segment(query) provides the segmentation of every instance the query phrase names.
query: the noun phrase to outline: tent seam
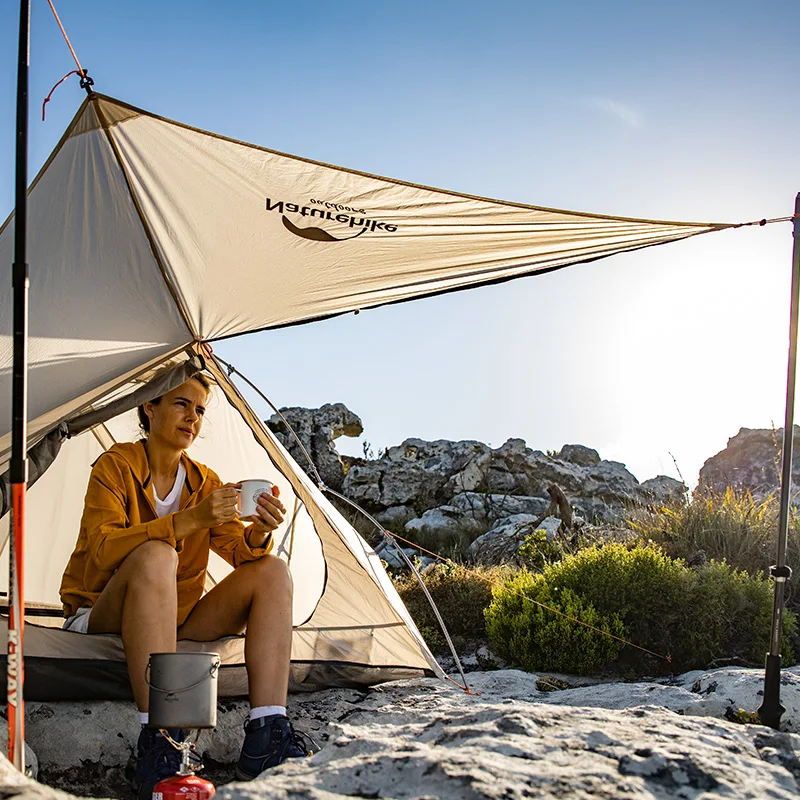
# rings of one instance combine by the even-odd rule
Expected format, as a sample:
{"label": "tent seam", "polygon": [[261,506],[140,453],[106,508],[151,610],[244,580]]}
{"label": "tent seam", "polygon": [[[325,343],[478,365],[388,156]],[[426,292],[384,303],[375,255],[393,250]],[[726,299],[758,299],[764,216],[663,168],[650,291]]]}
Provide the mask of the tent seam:
{"label": "tent seam", "polygon": [[96,110],[102,127],[124,179],[130,196],[151,249],[152,254],[167,287],[184,322],[191,337],[195,340],[199,340],[198,332],[194,329],[187,311],[184,307],[168,275],[158,250],[154,236],[150,228],[135,192],[128,172],[124,164],[118,147],[111,134],[109,122],[103,111],[99,100],[103,97],[95,94],[92,99],[98,99]]}

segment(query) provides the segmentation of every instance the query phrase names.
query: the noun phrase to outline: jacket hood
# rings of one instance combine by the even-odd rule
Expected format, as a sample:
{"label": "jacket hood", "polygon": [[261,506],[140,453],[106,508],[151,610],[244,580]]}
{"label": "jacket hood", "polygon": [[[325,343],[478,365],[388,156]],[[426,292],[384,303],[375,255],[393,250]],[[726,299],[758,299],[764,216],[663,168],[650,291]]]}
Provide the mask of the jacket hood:
{"label": "jacket hood", "polygon": [[[143,488],[147,488],[152,480],[150,467],[144,445],[145,439],[134,442],[126,442],[113,444],[103,455],[111,456],[124,462],[129,466],[133,474]],[[202,486],[206,479],[209,471],[206,466],[190,458],[184,450],[181,455],[181,459],[187,474],[187,481],[192,491],[196,491]]]}

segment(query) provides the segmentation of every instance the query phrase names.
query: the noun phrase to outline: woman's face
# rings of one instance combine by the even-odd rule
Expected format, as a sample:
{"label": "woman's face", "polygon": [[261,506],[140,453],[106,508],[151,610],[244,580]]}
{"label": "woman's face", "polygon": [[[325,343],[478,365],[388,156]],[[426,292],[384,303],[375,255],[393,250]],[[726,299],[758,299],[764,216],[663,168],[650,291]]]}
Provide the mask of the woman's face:
{"label": "woman's face", "polygon": [[143,408],[150,420],[149,440],[158,442],[172,448],[183,450],[189,447],[200,432],[209,393],[198,381],[191,379],[163,396],[158,403],[146,403]]}

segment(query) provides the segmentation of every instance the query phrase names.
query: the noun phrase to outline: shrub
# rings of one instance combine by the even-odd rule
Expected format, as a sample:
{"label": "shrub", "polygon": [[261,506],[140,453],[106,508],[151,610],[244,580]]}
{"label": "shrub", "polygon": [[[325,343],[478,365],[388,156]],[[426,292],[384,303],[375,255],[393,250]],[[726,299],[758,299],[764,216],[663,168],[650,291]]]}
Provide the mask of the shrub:
{"label": "shrub", "polygon": [[[508,569],[477,567],[469,569],[453,563],[438,563],[425,570],[423,577],[426,586],[439,610],[457,649],[487,641],[484,613],[492,598],[492,583],[501,583],[507,577]],[[445,639],[428,601],[415,577],[408,572],[393,577],[397,591],[434,654],[448,651]]]}
{"label": "shrub", "polygon": [[[486,612],[486,629],[497,654],[528,670],[571,672],[581,674],[606,670],[628,675],[702,668],[717,658],[736,657],[759,664],[767,650],[771,612],[771,586],[767,580],[751,577],[717,561],[698,571],[692,570],[654,546],[612,544],[593,546],[545,567],[540,575],[524,571],[494,590],[492,602]],[[599,631],[618,635],[648,650],[672,657],[671,664],[637,649],[622,645]],[[789,640],[797,628],[793,615],[787,612],[784,624],[785,663],[791,663]],[[530,598],[601,630],[592,630],[542,608],[524,598]]]}
{"label": "shrub", "polygon": [[[755,576],[764,576],[775,559],[778,523],[779,499],[775,493],[762,500],[756,500],[749,492],[738,492],[730,488],[725,493],[706,493],[694,497],[690,503],[678,502],[650,509],[642,509],[632,512],[627,524],[643,538],[661,545],[667,554],[675,558],[691,559],[698,551],[703,551],[708,560],[726,561],[731,566]],[[792,520],[789,529],[788,564],[800,563],[800,526],[797,520]]]}
{"label": "shrub", "polygon": [[[618,615],[604,616],[572,590],[566,589],[559,594],[557,588],[543,583],[542,576],[522,570],[502,588],[495,589],[493,601],[486,611],[486,629],[495,652],[503,658],[529,671],[555,671],[582,674],[589,674],[600,670],[617,657],[621,644],[617,640],[603,634],[602,630],[620,637],[625,631]],[[528,601],[527,596],[600,630],[586,627]]]}
{"label": "shrub", "polygon": [[545,566],[560,561],[564,555],[564,547],[559,539],[548,540],[546,532],[542,530],[537,530],[527,536],[519,551],[520,558],[528,568],[535,572],[541,571]]}

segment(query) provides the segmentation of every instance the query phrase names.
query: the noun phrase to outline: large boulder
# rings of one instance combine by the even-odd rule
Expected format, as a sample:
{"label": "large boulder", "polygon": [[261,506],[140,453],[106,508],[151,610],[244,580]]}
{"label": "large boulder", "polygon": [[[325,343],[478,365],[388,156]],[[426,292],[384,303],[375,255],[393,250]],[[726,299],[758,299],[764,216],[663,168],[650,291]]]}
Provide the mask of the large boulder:
{"label": "large boulder", "polygon": [[476,561],[485,565],[492,565],[520,563],[519,552],[527,537],[537,530],[544,530],[548,539],[553,539],[562,521],[556,517],[548,517],[537,524],[537,517],[526,514],[516,514],[500,521],[491,529],[477,539],[470,545],[469,554]]}
{"label": "large boulder", "polygon": [[[779,487],[779,475],[783,430],[741,428],[735,436],[729,439],[726,448],[707,460],[701,469],[699,475],[698,492],[722,493],[729,487],[742,491],[749,491],[758,499],[762,499]],[[800,485],[800,459],[794,459],[792,481],[794,485]],[[800,442],[800,426],[795,426],[793,434],[795,452]]]}
{"label": "large boulder", "polygon": [[689,488],[682,482],[668,476],[659,475],[654,478],[649,479],[641,483],[639,487],[640,495],[647,500],[648,499],[658,503],[667,503],[673,501],[679,501],[684,500]]}
{"label": "large boulder", "polygon": [[446,505],[425,511],[422,516],[408,521],[405,525],[406,532],[412,535],[417,534],[422,534],[426,537],[434,536],[439,538],[463,536],[472,538],[485,531],[486,526],[472,516],[463,512],[459,507],[452,505]]}
{"label": "large boulder", "polygon": [[[340,436],[359,437],[363,432],[363,426],[360,418],[346,407],[343,403],[325,404],[317,410],[299,407],[281,408],[280,412],[296,434],[318,471],[324,483],[337,491],[341,491],[344,478],[344,465],[333,443]],[[266,423],[279,439],[302,469],[313,476],[307,457],[278,414],[274,414]]]}
{"label": "large boulder", "polygon": [[589,466],[599,463],[601,459],[597,451],[583,445],[576,445],[568,444],[563,446],[556,457],[560,460],[567,461],[583,466]]}

